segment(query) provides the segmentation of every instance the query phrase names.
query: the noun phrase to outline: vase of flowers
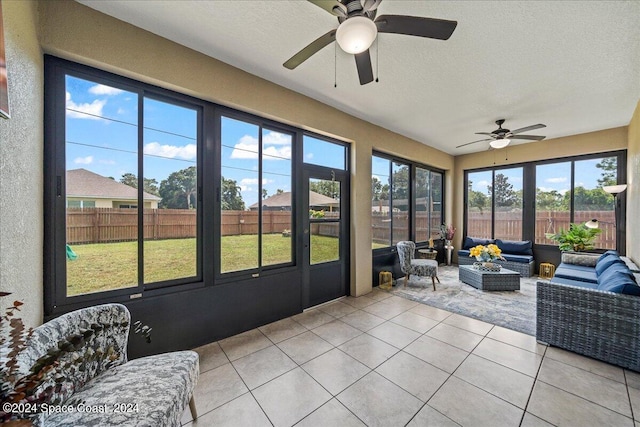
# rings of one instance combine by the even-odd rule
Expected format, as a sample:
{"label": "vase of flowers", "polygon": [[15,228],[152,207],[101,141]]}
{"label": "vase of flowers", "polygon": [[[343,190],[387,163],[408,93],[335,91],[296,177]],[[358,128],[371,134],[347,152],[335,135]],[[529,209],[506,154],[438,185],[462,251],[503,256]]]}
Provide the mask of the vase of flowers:
{"label": "vase of flowers", "polygon": [[451,224],[448,225],[442,224],[440,228],[440,230],[441,238],[445,240],[445,246],[450,246],[455,234],[456,230],[456,228]]}
{"label": "vase of flowers", "polygon": [[470,249],[470,256],[475,257],[478,263],[474,263],[483,268],[489,270],[500,270],[500,265],[495,263],[496,260],[505,260],[501,254],[501,249],[497,245],[493,244],[485,245],[478,245]]}

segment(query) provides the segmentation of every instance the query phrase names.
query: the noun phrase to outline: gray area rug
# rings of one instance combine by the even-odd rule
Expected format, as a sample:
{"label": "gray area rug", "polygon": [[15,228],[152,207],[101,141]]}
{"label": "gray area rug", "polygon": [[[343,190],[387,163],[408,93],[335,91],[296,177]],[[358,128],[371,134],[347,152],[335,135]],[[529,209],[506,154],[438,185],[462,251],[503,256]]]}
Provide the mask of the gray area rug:
{"label": "gray area rug", "polygon": [[438,274],[441,284],[436,283],[436,292],[432,287],[431,278],[412,276],[407,286],[404,288],[404,278],[400,278],[390,292],[398,296],[480,320],[531,335],[535,336],[536,320],[536,282],[540,279],[536,276],[529,278],[521,278],[519,291],[482,291],[475,288],[458,280],[458,266],[440,266]]}

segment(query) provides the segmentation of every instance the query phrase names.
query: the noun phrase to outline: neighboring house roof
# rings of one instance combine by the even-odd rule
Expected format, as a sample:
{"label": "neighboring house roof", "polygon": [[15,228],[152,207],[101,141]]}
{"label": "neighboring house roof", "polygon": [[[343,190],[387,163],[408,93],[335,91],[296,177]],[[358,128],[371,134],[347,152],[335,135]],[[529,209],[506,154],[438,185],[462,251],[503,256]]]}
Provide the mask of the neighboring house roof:
{"label": "neighboring house roof", "polygon": [[[268,197],[260,202],[263,207],[291,207],[291,192],[284,192]],[[311,191],[309,193],[310,198],[309,203],[310,206],[328,206],[339,207],[340,202],[339,201],[324,195]],[[251,209],[257,209],[259,205],[255,203],[248,207]]]}
{"label": "neighboring house roof", "polygon": [[[124,200],[137,200],[139,190],[114,180],[81,168],[82,169],[68,170],[66,173],[66,196],[71,197]],[[149,201],[161,201],[160,197],[143,191],[143,199]]]}

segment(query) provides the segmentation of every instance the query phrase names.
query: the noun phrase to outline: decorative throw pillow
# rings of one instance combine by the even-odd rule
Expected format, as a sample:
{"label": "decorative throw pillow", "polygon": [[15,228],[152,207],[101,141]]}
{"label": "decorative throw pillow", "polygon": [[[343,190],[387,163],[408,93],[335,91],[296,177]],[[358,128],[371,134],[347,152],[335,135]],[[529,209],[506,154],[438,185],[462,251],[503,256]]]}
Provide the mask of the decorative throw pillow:
{"label": "decorative throw pillow", "polygon": [[612,274],[606,275],[608,279],[601,283],[599,282],[597,289],[612,292],[640,296],[640,286],[628,274],[619,271]]}
{"label": "decorative throw pillow", "polygon": [[532,246],[532,242],[527,240],[528,241],[511,241],[496,239],[496,245],[501,249],[503,253],[515,255],[533,255]]}
{"label": "decorative throw pillow", "polygon": [[613,250],[609,250],[604,253],[598,258],[598,262],[602,261],[605,258],[609,256],[614,256],[619,257],[619,255],[617,251]]}
{"label": "decorative throw pillow", "polygon": [[597,262],[595,267],[596,275],[599,276],[604,272],[610,267],[615,264],[621,264],[625,265],[623,261],[619,257],[613,256],[608,256]]}

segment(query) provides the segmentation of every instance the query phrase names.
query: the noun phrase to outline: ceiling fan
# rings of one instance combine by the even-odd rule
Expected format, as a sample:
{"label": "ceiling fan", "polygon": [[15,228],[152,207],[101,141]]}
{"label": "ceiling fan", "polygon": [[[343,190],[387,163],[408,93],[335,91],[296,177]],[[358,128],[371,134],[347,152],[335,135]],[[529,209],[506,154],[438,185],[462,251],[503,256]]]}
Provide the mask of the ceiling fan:
{"label": "ceiling fan", "polygon": [[361,86],[373,81],[373,73],[369,49],[379,33],[393,33],[445,40],[449,39],[457,25],[457,21],[399,15],[381,15],[376,18],[377,9],[383,0],[307,0],[337,17],[339,22],[337,29],[333,29],[321,36],[297,53],[283,64],[287,68],[293,70],[327,45],[337,40],[338,44],[345,52],[354,54]]}
{"label": "ceiling fan", "polygon": [[537,141],[543,140],[546,136],[534,135],[520,135],[521,133],[546,127],[544,124],[537,124],[517,129],[512,131],[501,126],[505,121],[505,119],[500,119],[495,122],[499,128],[489,133],[485,132],[478,132],[475,134],[489,136],[490,138],[478,140],[460,145],[455,148],[459,148],[476,143],[481,142],[489,141],[491,148],[497,149],[506,147],[514,139]]}

